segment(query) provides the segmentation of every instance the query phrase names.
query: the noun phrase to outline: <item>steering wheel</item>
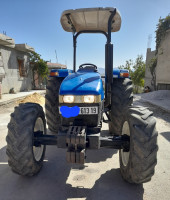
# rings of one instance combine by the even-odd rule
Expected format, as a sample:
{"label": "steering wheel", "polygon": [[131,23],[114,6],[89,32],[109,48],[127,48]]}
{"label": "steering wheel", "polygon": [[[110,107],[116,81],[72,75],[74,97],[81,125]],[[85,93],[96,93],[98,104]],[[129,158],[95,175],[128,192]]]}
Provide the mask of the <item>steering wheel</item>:
{"label": "steering wheel", "polygon": [[83,66],[89,66],[90,67],[91,66],[95,68],[95,70],[97,70],[97,66],[93,64],[89,63],[83,63],[85,64],[81,64],[79,67],[79,69],[83,69]]}

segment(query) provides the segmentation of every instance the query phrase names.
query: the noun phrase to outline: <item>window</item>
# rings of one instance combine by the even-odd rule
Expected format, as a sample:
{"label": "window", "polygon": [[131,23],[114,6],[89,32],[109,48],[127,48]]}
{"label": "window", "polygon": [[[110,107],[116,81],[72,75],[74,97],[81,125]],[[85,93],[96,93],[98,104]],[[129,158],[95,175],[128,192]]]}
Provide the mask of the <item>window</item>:
{"label": "window", "polygon": [[24,66],[24,60],[18,59],[19,73],[21,77],[26,77],[26,70]]}

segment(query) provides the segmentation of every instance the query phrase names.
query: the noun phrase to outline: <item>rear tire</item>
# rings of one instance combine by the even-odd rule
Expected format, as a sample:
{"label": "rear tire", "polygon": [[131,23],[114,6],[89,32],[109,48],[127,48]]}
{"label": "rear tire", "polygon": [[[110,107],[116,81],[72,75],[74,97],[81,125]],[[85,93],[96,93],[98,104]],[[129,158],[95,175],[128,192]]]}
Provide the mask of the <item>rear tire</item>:
{"label": "rear tire", "polygon": [[120,166],[121,175],[124,179],[130,183],[134,183],[139,184],[147,182],[151,180],[151,178],[154,174],[154,169],[157,162],[157,153],[158,149],[157,142],[157,138],[158,134],[156,130],[156,121],[152,115],[153,113],[146,108],[142,107],[130,107],[126,115],[124,115],[122,126],[122,135],[125,134],[130,135],[130,148],[129,152],[124,152],[123,150],[119,150]]}
{"label": "rear tire", "polygon": [[121,133],[121,128],[123,117],[123,115],[126,111],[131,104],[132,106],[133,100],[133,92],[132,81],[128,78],[124,78],[120,79],[113,79],[112,89],[111,106],[111,110],[109,113],[109,117],[110,115],[111,122],[109,122],[109,131],[111,135],[120,135]]}
{"label": "rear tire", "polygon": [[43,164],[43,160],[45,155],[45,146],[43,145],[38,146],[40,147],[35,147],[34,144],[34,131],[39,131],[39,130],[43,132],[43,134],[46,134],[46,125],[44,113],[42,108],[39,104],[31,103],[27,103],[25,104],[21,104],[17,107],[15,107],[15,111],[11,114],[11,119],[8,125],[8,133],[6,139],[7,143],[7,147],[6,152],[8,157],[8,161],[9,165],[12,169],[12,171],[20,175],[28,176],[32,176],[38,173],[40,170]]}
{"label": "rear tire", "polygon": [[64,78],[60,77],[50,77],[47,84],[45,99],[45,108],[46,116],[48,127],[49,130],[53,133],[57,134],[58,132],[59,127],[61,124],[61,120],[59,114],[59,107],[58,109],[59,103],[59,92],[60,86]]}

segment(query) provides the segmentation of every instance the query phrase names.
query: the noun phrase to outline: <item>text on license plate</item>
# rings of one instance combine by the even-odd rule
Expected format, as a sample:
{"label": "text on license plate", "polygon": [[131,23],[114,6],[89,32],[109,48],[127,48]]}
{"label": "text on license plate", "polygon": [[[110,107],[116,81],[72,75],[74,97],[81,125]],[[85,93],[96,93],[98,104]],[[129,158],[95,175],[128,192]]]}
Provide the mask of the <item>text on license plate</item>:
{"label": "text on license plate", "polygon": [[84,114],[82,115],[89,114],[98,114],[98,107],[80,107],[80,111],[79,114]]}

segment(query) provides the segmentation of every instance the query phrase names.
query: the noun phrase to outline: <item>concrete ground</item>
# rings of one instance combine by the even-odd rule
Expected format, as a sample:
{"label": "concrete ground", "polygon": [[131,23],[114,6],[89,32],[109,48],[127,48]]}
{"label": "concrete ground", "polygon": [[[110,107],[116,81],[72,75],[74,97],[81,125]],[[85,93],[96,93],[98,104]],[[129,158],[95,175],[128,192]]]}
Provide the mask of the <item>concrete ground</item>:
{"label": "concrete ground", "polygon": [[[108,199],[117,200],[162,200],[169,200],[170,194],[170,145],[170,114],[160,109],[141,100],[135,99],[135,104],[146,106],[153,110],[157,121],[157,129],[159,133],[158,140],[159,149],[158,154],[158,163],[156,167],[155,174],[150,182],[138,185],[130,184],[123,180],[120,174],[118,151],[110,149],[91,150],[87,150],[87,158],[85,166],[76,166],[67,164],[65,158],[66,150],[62,149],[58,149],[54,146],[47,147],[47,149],[43,167],[40,173],[33,177],[22,177],[12,173],[7,163],[5,138],[7,133],[7,129],[6,127],[10,119],[10,114],[13,110],[14,105],[10,104],[0,107],[0,200],[45,200],[52,200],[56,199],[60,200],[65,199],[71,200],[72,199],[104,200]],[[108,126],[103,123],[102,131],[108,131]]]}

